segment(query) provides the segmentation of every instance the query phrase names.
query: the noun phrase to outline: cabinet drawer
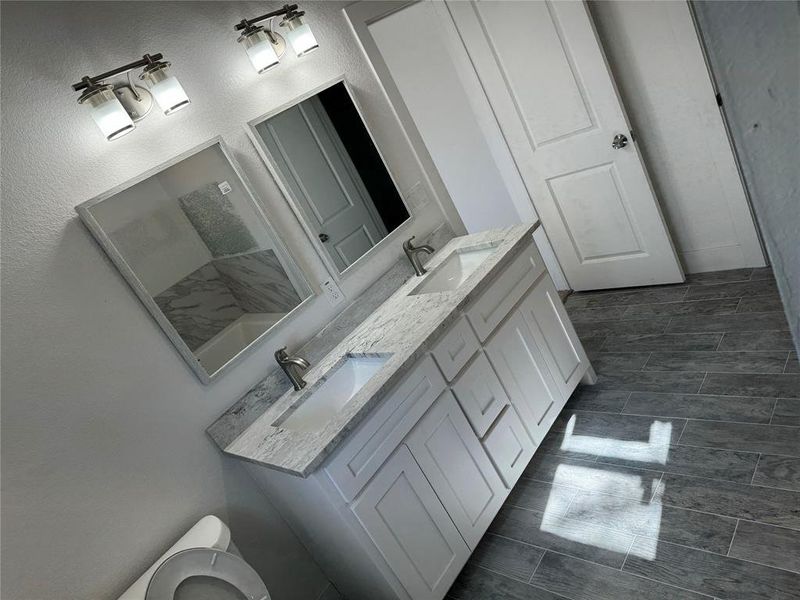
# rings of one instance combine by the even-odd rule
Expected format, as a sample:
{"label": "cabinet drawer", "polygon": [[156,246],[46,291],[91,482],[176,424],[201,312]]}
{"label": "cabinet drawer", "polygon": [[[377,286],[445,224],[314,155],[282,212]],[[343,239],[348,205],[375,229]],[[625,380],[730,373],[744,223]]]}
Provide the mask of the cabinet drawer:
{"label": "cabinet drawer", "polygon": [[537,249],[532,243],[491,283],[490,287],[467,308],[466,314],[477,335],[481,342],[485,341],[525,293],[545,270],[545,266]]}
{"label": "cabinet drawer", "polygon": [[373,543],[410,597],[416,600],[439,600],[445,595],[469,556],[468,548],[425,476],[405,445],[400,445],[352,506],[352,510]]}
{"label": "cabinet drawer", "polygon": [[420,361],[406,377],[363,422],[328,462],[325,471],[347,501],[353,500],[366,483],[370,479],[446,387],[445,381],[431,358],[427,357]]}
{"label": "cabinet drawer", "polygon": [[461,369],[465,365],[478,349],[480,344],[475,334],[466,319],[462,316],[440,340],[436,343],[431,352],[447,381],[452,381]]}
{"label": "cabinet drawer", "polygon": [[460,405],[478,437],[483,437],[506,405],[509,403],[509,399],[500,381],[485,355],[481,351],[457,379],[453,385],[452,389]]}
{"label": "cabinet drawer", "polygon": [[533,455],[536,446],[530,437],[513,406],[506,405],[505,409],[484,440],[483,445],[508,489],[512,489]]}

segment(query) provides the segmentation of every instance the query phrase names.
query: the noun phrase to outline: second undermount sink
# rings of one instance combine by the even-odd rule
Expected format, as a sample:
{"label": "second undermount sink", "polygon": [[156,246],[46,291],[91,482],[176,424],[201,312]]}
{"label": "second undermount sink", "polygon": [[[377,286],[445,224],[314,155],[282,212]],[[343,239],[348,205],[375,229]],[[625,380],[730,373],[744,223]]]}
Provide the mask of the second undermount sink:
{"label": "second undermount sink", "polygon": [[456,249],[437,267],[425,277],[424,281],[410,292],[410,295],[452,291],[458,288],[496,249],[496,245],[483,245]]}
{"label": "second undermount sink", "polygon": [[352,399],[389,359],[390,354],[367,356],[347,355],[333,367],[278,419],[272,426],[297,431],[316,431],[322,429]]}

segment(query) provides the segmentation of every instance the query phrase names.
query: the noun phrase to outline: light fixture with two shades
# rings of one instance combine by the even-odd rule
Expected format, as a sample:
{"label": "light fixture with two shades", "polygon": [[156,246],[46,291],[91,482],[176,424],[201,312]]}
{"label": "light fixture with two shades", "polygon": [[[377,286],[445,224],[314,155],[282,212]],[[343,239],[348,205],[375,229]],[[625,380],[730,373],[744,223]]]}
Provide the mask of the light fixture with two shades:
{"label": "light fixture with two shades", "polygon": [[[92,118],[107,140],[112,141],[130,132],[135,128],[135,124],[150,113],[154,99],[165,115],[169,115],[189,105],[190,101],[176,77],[170,73],[170,63],[163,61],[163,55],[159,53],[153,55],[145,54],[141,59],[92,77],[84,76],[81,81],[72,85],[74,91],[83,91],[77,102],[90,108]],[[139,78],[148,84],[147,88],[133,83],[132,70],[143,68]],[[108,84],[109,79],[127,74],[127,81]]]}
{"label": "light fixture with two shades", "polygon": [[[286,49],[286,43],[283,37],[274,31],[272,24],[276,17],[283,16],[279,26],[286,28],[286,37],[297,57],[301,57],[308,54],[319,47],[309,25],[303,22],[304,11],[298,11],[298,4],[287,4],[281,8],[252,19],[244,19],[235,25],[234,30],[242,32],[237,41],[242,44],[252,65],[259,74],[263,73],[277,66]],[[256,24],[264,21],[267,21],[266,26]]]}

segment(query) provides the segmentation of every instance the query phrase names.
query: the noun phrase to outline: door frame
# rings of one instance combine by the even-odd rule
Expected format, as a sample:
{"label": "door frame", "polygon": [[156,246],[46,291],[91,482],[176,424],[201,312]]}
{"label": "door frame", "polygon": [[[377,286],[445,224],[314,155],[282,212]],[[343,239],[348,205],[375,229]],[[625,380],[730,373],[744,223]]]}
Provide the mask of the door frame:
{"label": "door frame", "polygon": [[763,259],[766,265],[770,267],[770,258],[766,247],[758,218],[754,210],[751,190],[743,170],[739,153],[733,137],[727,113],[724,106],[724,100],[721,104],[721,95],[718,83],[710,62],[708,49],[696,13],[695,0],[686,0],[690,17],[697,36],[703,59],[713,91],[717,99],[719,113],[720,113],[724,129],[732,154],[735,167],[743,189],[747,207],[751,216]]}

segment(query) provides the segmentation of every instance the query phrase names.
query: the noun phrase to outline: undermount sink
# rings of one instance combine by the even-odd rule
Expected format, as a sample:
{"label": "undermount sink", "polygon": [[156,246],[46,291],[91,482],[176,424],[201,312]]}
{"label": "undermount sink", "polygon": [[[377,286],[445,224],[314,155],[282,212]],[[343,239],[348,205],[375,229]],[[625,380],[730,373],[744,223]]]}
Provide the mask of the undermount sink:
{"label": "undermount sink", "polygon": [[363,356],[348,355],[330,370],[272,425],[272,426],[297,431],[314,431],[322,429],[363,387],[387,361],[391,355]]}
{"label": "undermount sink", "polygon": [[442,263],[426,276],[423,282],[408,294],[415,295],[430,293],[453,291],[459,287],[496,249],[496,245],[483,245],[456,249]]}

